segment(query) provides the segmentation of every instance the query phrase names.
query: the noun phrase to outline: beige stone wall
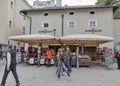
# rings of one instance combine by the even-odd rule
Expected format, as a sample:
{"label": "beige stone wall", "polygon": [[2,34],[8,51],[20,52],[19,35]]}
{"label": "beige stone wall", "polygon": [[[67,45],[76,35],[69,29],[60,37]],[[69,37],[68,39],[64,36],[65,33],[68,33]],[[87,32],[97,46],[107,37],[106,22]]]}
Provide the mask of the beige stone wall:
{"label": "beige stone wall", "polygon": [[114,31],[115,31],[114,35],[116,40],[115,39],[115,43],[116,43],[120,42],[120,19],[114,19]]}
{"label": "beige stone wall", "polygon": [[[25,34],[28,34],[28,29],[29,29],[28,25],[29,23],[29,19],[28,18],[23,16],[23,15],[20,14],[20,11],[24,9],[30,9],[31,8],[25,0],[16,0],[15,3],[16,7],[15,5],[14,18],[13,23],[14,21],[13,26],[13,27],[10,33],[9,32],[9,36],[22,35],[23,35],[23,28],[25,28]],[[12,43],[10,44],[17,45],[18,42],[13,41],[9,41]]]}
{"label": "beige stone wall", "polygon": [[[0,3],[0,36],[1,34],[0,39],[0,44],[8,44],[8,42],[9,40],[11,45],[12,44],[14,46],[16,46],[18,42],[12,41],[7,38],[10,36],[23,34],[23,27],[25,27],[26,31],[26,35],[28,31],[27,29],[28,29],[26,21],[27,22],[30,20],[26,18],[24,20],[23,16],[20,15],[19,11],[24,10],[22,9],[26,9],[33,8],[25,1],[27,0],[1,0]],[[9,22],[11,21],[11,28]],[[2,47],[4,51],[4,47],[2,45]],[[12,6],[11,4],[12,2]]]}
{"label": "beige stone wall", "polygon": [[[64,35],[77,34],[82,33],[86,33],[91,34],[91,32],[85,32],[85,30],[89,30],[92,28],[88,26],[88,22],[91,20],[93,20],[97,21],[97,26],[93,28],[97,29],[101,29],[103,31],[101,32],[97,32],[93,34],[97,34],[105,36],[114,37],[113,28],[113,13],[112,8],[96,8],[98,9],[84,9],[70,10],[48,11],[30,12],[27,14],[32,17],[32,33],[38,33],[39,30],[43,30],[47,29],[48,31],[51,30],[56,29],[57,31],[56,35],[59,37],[61,36],[62,26],[62,20],[61,15],[64,14]],[[72,28],[67,26],[69,21],[74,21],[76,22],[76,26]],[[113,48],[113,42],[109,43],[107,43],[103,45],[101,45],[101,47],[108,46],[111,48]],[[44,22],[49,22],[50,24],[51,25],[47,28],[44,28],[42,24]],[[95,11],[95,13],[96,14],[92,15],[90,13],[91,10]],[[72,15],[69,15],[69,12],[73,12],[76,14]],[[48,12],[48,16],[44,16],[44,13]],[[51,34],[53,34],[52,32]]]}
{"label": "beige stone wall", "polygon": [[1,0],[0,5],[0,43],[3,43],[1,44],[5,43],[6,32],[6,28],[7,16],[7,6],[8,8],[7,4],[8,4],[7,0]]}
{"label": "beige stone wall", "polygon": [[[64,14],[64,35],[75,34],[82,33],[86,33],[85,30],[91,29],[88,25],[88,21],[93,20],[97,21],[97,27],[94,28],[96,29],[100,29],[103,31],[101,32],[96,32],[96,34],[98,34],[108,36],[113,36],[113,19],[112,8],[108,8],[104,9],[93,9],[91,10],[95,10],[96,14],[93,15],[89,14],[89,13],[91,9],[86,9],[74,10],[58,11],[47,11],[43,12],[44,11],[38,12],[32,12],[27,14],[32,17],[32,33],[38,33],[39,29],[40,30],[48,29],[47,30],[57,29],[57,35],[60,35],[62,26],[61,23],[62,25],[62,20],[61,15]],[[71,28],[67,26],[69,21],[76,21],[76,27]],[[42,25],[43,22],[48,22],[50,23],[50,27],[46,28],[45,29]],[[71,12],[73,11],[76,13],[73,15],[69,15],[69,12]],[[48,16],[44,16],[44,13],[47,12],[48,12]],[[90,33],[89,31],[88,33]],[[104,21],[106,22],[103,22]]]}

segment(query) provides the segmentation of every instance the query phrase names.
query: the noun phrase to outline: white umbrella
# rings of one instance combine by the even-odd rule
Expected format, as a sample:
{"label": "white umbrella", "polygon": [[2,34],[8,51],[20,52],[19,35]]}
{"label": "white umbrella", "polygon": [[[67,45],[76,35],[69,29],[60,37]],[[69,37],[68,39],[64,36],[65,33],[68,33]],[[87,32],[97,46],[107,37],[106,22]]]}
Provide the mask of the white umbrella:
{"label": "white umbrella", "polygon": [[9,39],[11,40],[23,42],[33,44],[43,43],[46,44],[54,44],[58,43],[57,38],[56,40],[55,36],[50,35],[46,34],[32,34],[30,35],[24,35],[14,36],[10,36]]}
{"label": "white umbrella", "polygon": [[71,35],[60,37],[60,40],[65,44],[81,44],[92,45],[96,44],[96,45],[108,42],[112,41],[115,39],[113,37],[109,37],[103,36],[92,34],[74,34],[76,35]]}

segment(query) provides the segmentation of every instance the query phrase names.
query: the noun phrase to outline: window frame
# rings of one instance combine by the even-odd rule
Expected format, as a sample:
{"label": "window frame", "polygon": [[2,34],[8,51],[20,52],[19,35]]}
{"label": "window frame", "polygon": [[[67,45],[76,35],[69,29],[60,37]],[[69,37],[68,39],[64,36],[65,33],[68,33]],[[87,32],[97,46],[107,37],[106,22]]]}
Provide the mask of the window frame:
{"label": "window frame", "polygon": [[[88,27],[97,27],[97,20],[89,20],[88,23]],[[93,24],[93,22],[94,22],[94,23]]]}
{"label": "window frame", "polygon": [[[68,21],[68,25],[67,25],[69,28],[73,28],[76,27],[76,21],[75,20],[70,20]],[[74,22],[74,24],[72,24]],[[70,24],[71,23],[71,24]]]}
{"label": "window frame", "polygon": [[10,3],[10,7],[12,10],[14,2],[12,0]]}
{"label": "window frame", "polygon": [[[50,22],[49,21],[46,21],[42,22],[42,27],[45,28],[49,28],[50,26]],[[48,27],[45,27],[45,23],[48,23]]]}

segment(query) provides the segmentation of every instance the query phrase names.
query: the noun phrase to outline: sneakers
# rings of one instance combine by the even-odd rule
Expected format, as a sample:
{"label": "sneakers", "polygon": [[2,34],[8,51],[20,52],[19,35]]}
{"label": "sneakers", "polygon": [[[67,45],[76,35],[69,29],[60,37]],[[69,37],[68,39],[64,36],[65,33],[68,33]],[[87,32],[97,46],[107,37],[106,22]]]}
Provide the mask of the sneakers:
{"label": "sneakers", "polygon": [[59,81],[60,81],[60,78],[56,79]]}
{"label": "sneakers", "polygon": [[16,83],[16,86],[20,86],[20,83]]}
{"label": "sneakers", "polygon": [[[16,86],[20,86],[20,83],[16,83]],[[0,84],[0,86],[6,86],[1,84]]]}
{"label": "sneakers", "polygon": [[68,79],[68,81],[71,81],[72,80],[71,75]]}

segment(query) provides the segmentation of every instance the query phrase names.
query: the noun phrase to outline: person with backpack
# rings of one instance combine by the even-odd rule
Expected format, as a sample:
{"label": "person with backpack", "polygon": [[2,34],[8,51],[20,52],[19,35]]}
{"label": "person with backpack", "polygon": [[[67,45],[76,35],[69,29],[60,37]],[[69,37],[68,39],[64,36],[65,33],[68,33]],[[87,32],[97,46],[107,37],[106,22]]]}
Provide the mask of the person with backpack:
{"label": "person with backpack", "polygon": [[5,68],[4,73],[1,84],[0,85],[1,86],[5,86],[6,80],[8,75],[11,70],[12,72],[12,73],[16,81],[16,86],[20,86],[20,84],[16,70],[16,64],[17,66],[16,59],[16,53],[12,48],[12,46],[8,46],[8,50],[6,60],[6,64]]}

